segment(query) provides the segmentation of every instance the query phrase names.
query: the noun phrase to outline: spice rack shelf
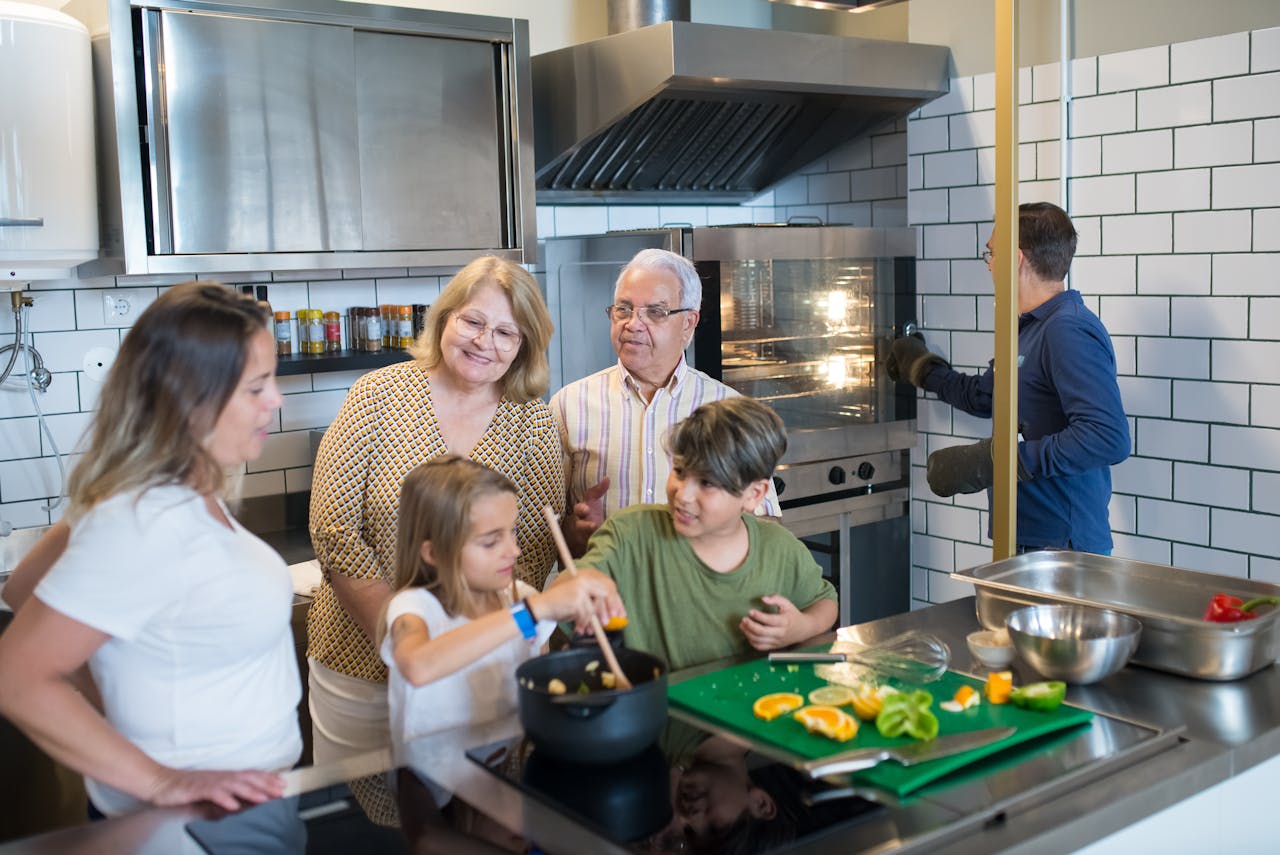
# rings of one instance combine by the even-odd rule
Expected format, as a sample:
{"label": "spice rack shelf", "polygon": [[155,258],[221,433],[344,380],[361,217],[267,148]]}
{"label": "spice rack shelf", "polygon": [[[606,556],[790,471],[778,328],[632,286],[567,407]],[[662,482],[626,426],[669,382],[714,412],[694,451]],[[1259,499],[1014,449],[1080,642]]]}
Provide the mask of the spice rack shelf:
{"label": "spice rack shelf", "polygon": [[406,350],[386,349],[376,352],[349,351],[345,350],[333,353],[317,354],[294,354],[278,357],[276,373],[278,376],[358,370],[369,370],[412,359],[411,354]]}

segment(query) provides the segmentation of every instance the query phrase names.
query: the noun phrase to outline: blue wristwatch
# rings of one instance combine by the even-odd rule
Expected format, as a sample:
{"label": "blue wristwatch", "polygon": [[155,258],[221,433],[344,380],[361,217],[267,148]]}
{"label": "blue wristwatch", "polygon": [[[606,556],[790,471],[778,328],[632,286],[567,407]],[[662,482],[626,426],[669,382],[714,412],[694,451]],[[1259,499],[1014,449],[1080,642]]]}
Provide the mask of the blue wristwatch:
{"label": "blue wristwatch", "polygon": [[534,639],[537,634],[536,622],[529,607],[527,598],[510,606],[510,613],[525,639]]}

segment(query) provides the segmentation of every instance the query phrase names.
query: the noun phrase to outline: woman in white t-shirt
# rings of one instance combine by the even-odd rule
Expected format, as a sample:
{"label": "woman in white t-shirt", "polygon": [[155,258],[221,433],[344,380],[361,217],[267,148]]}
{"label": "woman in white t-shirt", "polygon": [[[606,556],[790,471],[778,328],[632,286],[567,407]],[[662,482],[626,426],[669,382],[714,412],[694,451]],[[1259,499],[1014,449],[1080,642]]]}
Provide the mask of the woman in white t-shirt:
{"label": "woman in white t-shirt", "polygon": [[[91,802],[102,813],[115,816],[147,803],[167,805],[209,800],[229,809],[279,796],[285,783],[277,772],[295,765],[302,749],[296,714],[300,686],[290,629],[292,587],[286,565],[273,550],[238,524],[222,503],[227,470],[258,457],[283,401],[275,383],[275,352],[266,314],[253,300],[220,284],[189,282],[167,290],[143,312],[124,339],[103,386],[89,433],[89,447],[70,475],[67,517],[50,532],[51,546],[17,581],[24,594],[11,627],[0,638],[0,710],[53,758],[84,774]],[[55,539],[69,536],[59,556]],[[82,679],[87,664],[93,682]]]}
{"label": "woman in white t-shirt", "polygon": [[416,467],[406,476],[400,492],[395,571],[395,594],[389,602],[381,629],[380,656],[388,667],[388,695],[393,753],[397,761],[430,775],[462,757],[462,749],[504,737],[516,711],[516,666],[540,651],[559,620],[589,621],[593,611],[603,620],[623,612],[613,581],[591,569],[563,578],[542,593],[513,577],[519,550],[516,537],[518,503],[515,486],[498,472],[458,455],[443,455]]}

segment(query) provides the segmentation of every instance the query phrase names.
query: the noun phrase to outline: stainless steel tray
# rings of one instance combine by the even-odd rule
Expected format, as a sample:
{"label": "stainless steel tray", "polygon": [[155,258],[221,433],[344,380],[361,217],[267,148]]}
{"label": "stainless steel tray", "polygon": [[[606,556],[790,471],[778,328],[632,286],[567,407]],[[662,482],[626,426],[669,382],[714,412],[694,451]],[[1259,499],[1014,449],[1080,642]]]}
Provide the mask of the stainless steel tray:
{"label": "stainless steel tray", "polygon": [[1280,655],[1280,609],[1272,610],[1253,620],[1229,624],[1207,622],[1200,618],[1211,596],[1221,592],[1247,599],[1260,595],[1280,596],[1280,586],[1258,581],[1087,553],[1063,551],[1039,551],[952,573],[952,578],[975,584],[977,616],[985,628],[1003,628],[1007,614],[1020,607],[1043,603],[1070,603],[1112,609],[1137,617],[1143,624],[1140,644],[1131,661],[1137,664],[1199,679],[1226,681],[1241,678],[1272,664]]}

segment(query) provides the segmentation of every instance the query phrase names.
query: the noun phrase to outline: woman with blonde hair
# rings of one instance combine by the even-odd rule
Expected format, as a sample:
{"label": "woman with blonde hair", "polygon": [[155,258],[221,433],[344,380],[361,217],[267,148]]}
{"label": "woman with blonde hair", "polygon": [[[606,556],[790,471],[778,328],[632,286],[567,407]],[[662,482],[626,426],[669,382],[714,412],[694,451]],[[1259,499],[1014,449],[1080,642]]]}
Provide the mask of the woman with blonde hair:
{"label": "woman with blonde hair", "polygon": [[472,460],[505,475],[517,488],[520,518],[531,521],[520,528],[516,577],[540,589],[555,559],[555,546],[546,527],[535,523],[543,505],[562,510],[565,495],[560,442],[547,406],[540,396],[545,393],[550,373],[545,353],[553,327],[536,281],[520,266],[490,255],[472,261],[451,280],[431,307],[424,330],[411,352],[416,359],[370,372],[354,383],[318,450],[312,485],[310,533],[324,579],[308,615],[311,711],[317,764],[389,745],[386,670],[374,646],[375,628],[392,593],[401,482],[419,464],[449,452]]}
{"label": "woman with blonde hair", "polygon": [[[220,284],[189,282],[169,289],[144,311],[124,339],[99,396],[86,450],[70,476],[67,518],[52,529],[48,549],[19,569],[22,595],[15,619],[0,640],[0,712],[20,727],[50,756],[85,775],[92,807],[107,815],[121,814],[147,803],[166,805],[209,799],[228,809],[278,796],[284,788],[277,771],[292,767],[302,751],[296,709],[301,690],[289,626],[293,587],[282,558],[233,519],[222,499],[226,468],[240,467],[260,454],[282,400],[276,386],[274,345],[265,314],[254,301]],[[77,680],[87,663],[98,693],[77,691]]]}

